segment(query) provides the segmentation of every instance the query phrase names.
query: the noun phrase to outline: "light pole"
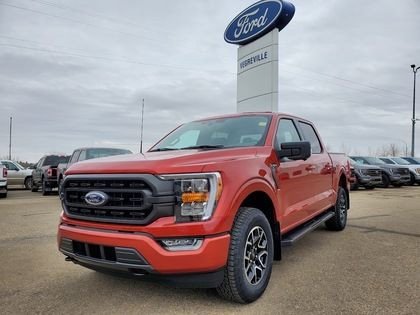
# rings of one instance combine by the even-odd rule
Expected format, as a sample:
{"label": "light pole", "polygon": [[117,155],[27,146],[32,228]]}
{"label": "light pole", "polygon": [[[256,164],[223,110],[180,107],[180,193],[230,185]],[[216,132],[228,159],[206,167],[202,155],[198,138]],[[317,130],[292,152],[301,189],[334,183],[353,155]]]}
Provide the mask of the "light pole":
{"label": "light pole", "polygon": [[415,64],[412,64],[411,67],[413,71],[414,80],[413,95],[413,108],[412,127],[412,139],[411,152],[411,156],[414,157],[415,155],[415,133],[416,115],[415,107],[416,95],[416,74],[418,69],[420,69],[420,67],[417,67],[417,69]]}

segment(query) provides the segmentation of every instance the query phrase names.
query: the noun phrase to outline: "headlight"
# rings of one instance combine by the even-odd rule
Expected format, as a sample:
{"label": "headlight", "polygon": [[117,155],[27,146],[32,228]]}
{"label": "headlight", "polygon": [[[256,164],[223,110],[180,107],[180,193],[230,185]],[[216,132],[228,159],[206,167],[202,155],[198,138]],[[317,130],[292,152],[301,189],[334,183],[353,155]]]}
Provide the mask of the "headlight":
{"label": "headlight", "polygon": [[220,197],[222,189],[222,182],[220,173],[215,172],[213,173],[197,173],[185,174],[163,175],[159,176],[161,179],[174,181],[174,189],[176,196],[176,204],[175,208],[176,222],[203,221],[210,219]]}
{"label": "headlight", "polygon": [[417,168],[416,171],[419,175],[420,173],[420,168]]}
{"label": "headlight", "polygon": [[360,173],[363,175],[368,175],[368,170],[362,169],[361,168]]}
{"label": "headlight", "polygon": [[393,169],[391,167],[389,170],[390,173],[393,173]]}

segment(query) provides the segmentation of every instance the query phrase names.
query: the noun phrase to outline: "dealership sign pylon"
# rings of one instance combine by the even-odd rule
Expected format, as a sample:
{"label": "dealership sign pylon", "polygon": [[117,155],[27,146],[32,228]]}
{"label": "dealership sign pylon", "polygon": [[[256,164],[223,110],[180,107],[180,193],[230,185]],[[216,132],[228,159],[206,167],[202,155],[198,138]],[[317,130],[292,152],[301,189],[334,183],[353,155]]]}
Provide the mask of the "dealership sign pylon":
{"label": "dealership sign pylon", "polygon": [[296,8],[289,2],[278,0],[264,0],[256,3],[241,12],[227,27],[224,36],[226,42],[239,45],[238,49],[237,66],[237,112],[262,111],[278,111],[278,33],[289,23],[293,16]]}

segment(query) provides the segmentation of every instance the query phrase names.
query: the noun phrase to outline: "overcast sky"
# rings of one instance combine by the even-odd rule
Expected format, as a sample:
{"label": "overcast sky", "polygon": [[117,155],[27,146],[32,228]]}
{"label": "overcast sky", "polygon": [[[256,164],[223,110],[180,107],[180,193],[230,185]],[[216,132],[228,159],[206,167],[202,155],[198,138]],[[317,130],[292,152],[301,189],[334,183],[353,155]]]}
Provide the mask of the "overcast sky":
{"label": "overcast sky", "polygon": [[[13,157],[35,162],[45,153],[71,153],[74,148],[84,146],[106,146],[128,148],[138,152],[140,105],[142,97],[146,100],[144,138],[147,148],[177,125],[197,118],[236,112],[236,47],[224,42],[223,33],[230,20],[256,0],[227,1],[167,0],[140,1],[94,0],[0,0],[0,157],[8,154],[8,118],[13,115]],[[412,88],[413,77],[409,64],[420,63],[420,0],[388,0],[376,1],[354,0],[292,0],[296,7],[295,17],[279,36],[279,111],[301,116],[314,121],[332,152],[345,150],[364,154],[386,144],[411,145]],[[417,131],[417,156],[420,152],[420,122]]]}

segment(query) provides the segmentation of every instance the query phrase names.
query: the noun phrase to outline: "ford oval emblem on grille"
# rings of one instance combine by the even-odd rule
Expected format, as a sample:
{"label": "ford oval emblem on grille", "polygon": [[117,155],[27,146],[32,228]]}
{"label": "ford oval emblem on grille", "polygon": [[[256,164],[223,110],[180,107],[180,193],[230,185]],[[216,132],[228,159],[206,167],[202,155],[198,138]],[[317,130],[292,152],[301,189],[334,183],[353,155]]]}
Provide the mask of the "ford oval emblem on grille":
{"label": "ford oval emblem on grille", "polygon": [[85,195],[84,199],[89,205],[96,206],[101,206],[105,204],[108,201],[109,197],[106,193],[99,191],[91,191]]}

